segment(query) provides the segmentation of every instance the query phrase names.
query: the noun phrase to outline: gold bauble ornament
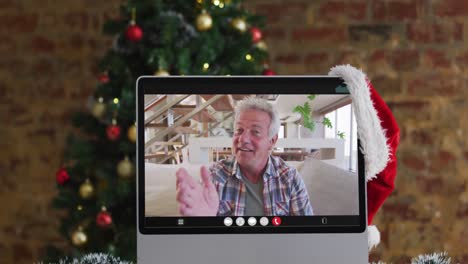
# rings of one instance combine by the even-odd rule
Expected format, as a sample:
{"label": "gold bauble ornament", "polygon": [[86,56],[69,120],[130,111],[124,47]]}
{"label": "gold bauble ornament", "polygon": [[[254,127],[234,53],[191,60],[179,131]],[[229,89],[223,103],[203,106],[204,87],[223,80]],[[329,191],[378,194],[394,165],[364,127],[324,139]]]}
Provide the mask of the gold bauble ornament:
{"label": "gold bauble ornament", "polygon": [[168,71],[161,69],[157,70],[154,74],[154,75],[159,76],[168,76],[170,75]]}
{"label": "gold bauble ornament", "polygon": [[236,18],[231,21],[231,24],[233,27],[234,28],[240,32],[245,32],[247,29],[247,24],[244,19],[240,18]]}
{"label": "gold bauble ornament", "polygon": [[82,183],[79,189],[79,193],[81,197],[81,198],[86,199],[90,199],[94,194],[94,188],[92,184],[88,178],[84,183]]}
{"label": "gold bauble ornament", "polygon": [[91,111],[93,116],[99,119],[100,118],[102,117],[105,112],[106,108],[106,106],[103,102],[103,98],[99,98],[99,99],[93,106]]}
{"label": "gold bauble ornament", "polygon": [[134,171],[133,166],[128,157],[125,157],[125,159],[119,162],[117,166],[117,172],[120,178],[128,178],[132,176]]}
{"label": "gold bauble ornament", "polygon": [[71,236],[71,238],[73,245],[78,246],[82,246],[87,243],[87,237],[86,233],[83,232],[82,227],[79,227],[78,230],[74,231]]}
{"label": "gold bauble ornament", "polygon": [[137,134],[137,129],[135,125],[131,125],[133,126],[129,127],[128,132],[127,131],[128,138],[131,142],[135,143],[136,142]]}
{"label": "gold bauble ornament", "polygon": [[268,48],[265,42],[264,41],[260,41],[254,45],[256,46],[256,47],[262,50],[266,51]]}
{"label": "gold bauble ornament", "polygon": [[209,30],[212,26],[213,23],[212,18],[207,12],[203,10],[201,14],[197,16],[196,21],[196,26],[197,30],[201,31],[205,31]]}

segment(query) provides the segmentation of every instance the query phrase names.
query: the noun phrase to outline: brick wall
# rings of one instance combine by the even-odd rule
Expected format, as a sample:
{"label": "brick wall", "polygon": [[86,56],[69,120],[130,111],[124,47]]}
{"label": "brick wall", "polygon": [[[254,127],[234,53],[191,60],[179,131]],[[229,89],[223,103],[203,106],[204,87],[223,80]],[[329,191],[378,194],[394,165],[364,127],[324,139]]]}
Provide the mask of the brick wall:
{"label": "brick wall", "polygon": [[468,71],[468,2],[463,0],[369,0],[321,0],[315,1],[257,0],[248,2],[248,9],[268,17],[268,27],[265,32],[273,66],[280,74],[326,74],[332,65],[350,63],[365,70],[376,88],[391,108],[401,128],[401,143],[398,153],[399,166],[395,191],[385,203],[374,219],[381,231],[382,241],[379,247],[373,250],[370,259],[396,263],[408,263],[410,258],[419,254],[445,250],[457,261],[463,263],[468,262],[468,255],[466,251],[468,228],[466,224],[468,220],[468,141],[465,137],[468,131],[468,119],[464,116],[468,111],[467,97]]}
{"label": "brick wall", "polygon": [[101,34],[101,26],[107,17],[118,14],[120,1],[68,1],[0,0],[0,53],[0,136],[0,201],[2,201],[0,213],[0,263],[31,263],[38,260],[41,253],[49,241],[63,246],[63,239],[58,232],[58,213],[52,210],[50,206],[51,199],[56,195],[55,172],[60,163],[66,135],[70,132],[71,126],[70,118],[72,113],[79,109],[85,109],[88,96],[93,92],[96,82],[96,64],[112,42]]}
{"label": "brick wall", "polygon": [[[398,157],[399,163],[396,190],[386,202],[374,220],[382,232],[382,243],[371,253],[371,259],[397,263],[404,263],[417,254],[445,250],[460,263],[468,262],[468,255],[465,248],[468,243],[468,195],[467,176],[468,142],[464,137],[468,129],[463,113],[468,113],[467,97],[468,71],[468,2],[461,0],[358,0],[324,1],[249,0],[245,5],[249,10],[268,16],[268,26],[265,33],[271,57],[270,65],[280,74],[326,74],[332,65],[350,63],[366,71],[377,89],[391,107],[400,126],[402,135]],[[85,109],[88,96],[94,91],[96,64],[110,45],[112,40],[101,35],[100,29],[105,19],[117,15],[121,0],[101,1],[80,0],[66,1],[0,0],[0,116],[0,199],[3,203],[0,213],[0,258],[3,263],[30,263],[37,260],[47,242],[63,245],[64,241],[57,231],[59,214],[50,208],[50,201],[56,193],[54,173],[60,163],[65,137],[70,130],[70,116],[76,109]]]}

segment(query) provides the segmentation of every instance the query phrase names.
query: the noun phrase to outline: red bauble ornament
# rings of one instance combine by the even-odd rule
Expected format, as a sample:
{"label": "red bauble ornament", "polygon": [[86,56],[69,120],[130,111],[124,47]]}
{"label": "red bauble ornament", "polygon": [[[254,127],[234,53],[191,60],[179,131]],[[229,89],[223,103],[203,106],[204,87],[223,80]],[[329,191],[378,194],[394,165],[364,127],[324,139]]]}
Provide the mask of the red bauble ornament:
{"label": "red bauble ornament", "polygon": [[255,43],[259,42],[262,38],[262,33],[259,28],[255,27],[252,27],[250,30],[252,36],[252,40],[254,44]]}
{"label": "red bauble ornament", "polygon": [[109,227],[112,223],[112,218],[110,214],[104,208],[102,211],[97,214],[96,219],[96,223],[99,227],[104,228],[105,228]]}
{"label": "red bauble ornament", "polygon": [[133,42],[137,42],[141,40],[143,36],[143,30],[137,25],[133,23],[131,23],[128,27],[125,33],[126,38],[131,41]]}
{"label": "red bauble ornament", "polygon": [[107,73],[103,73],[99,75],[98,78],[99,82],[104,84],[109,82],[110,78],[109,80],[109,77]]}
{"label": "red bauble ornament", "polygon": [[117,125],[112,124],[114,125],[108,125],[106,132],[107,132],[107,136],[109,140],[114,141],[118,139],[120,137],[121,131],[120,127]]}
{"label": "red bauble ornament", "polygon": [[265,69],[262,73],[262,75],[268,75],[266,76],[276,75],[276,74],[273,70],[269,69]]}
{"label": "red bauble ornament", "polygon": [[64,168],[60,168],[56,173],[56,181],[61,185],[65,184],[70,178],[70,177],[68,173]]}

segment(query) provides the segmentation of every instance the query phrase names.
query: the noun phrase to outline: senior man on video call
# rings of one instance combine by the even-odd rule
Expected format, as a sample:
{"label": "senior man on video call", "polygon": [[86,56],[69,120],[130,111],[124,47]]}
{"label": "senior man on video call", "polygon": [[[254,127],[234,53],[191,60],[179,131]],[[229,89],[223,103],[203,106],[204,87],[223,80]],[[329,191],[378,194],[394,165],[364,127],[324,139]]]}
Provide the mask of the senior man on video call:
{"label": "senior man on video call", "polygon": [[177,180],[176,187],[180,214],[184,216],[261,216],[312,215],[313,211],[305,184],[297,170],[289,166],[279,157],[272,156],[271,152],[278,138],[278,133],[280,126],[280,120],[277,112],[270,103],[263,99],[252,97],[248,97],[238,103],[235,110],[233,143],[232,145],[233,155],[228,158],[214,163],[209,170],[204,166],[201,167],[201,183],[197,182],[185,169],[181,168],[176,173]]}

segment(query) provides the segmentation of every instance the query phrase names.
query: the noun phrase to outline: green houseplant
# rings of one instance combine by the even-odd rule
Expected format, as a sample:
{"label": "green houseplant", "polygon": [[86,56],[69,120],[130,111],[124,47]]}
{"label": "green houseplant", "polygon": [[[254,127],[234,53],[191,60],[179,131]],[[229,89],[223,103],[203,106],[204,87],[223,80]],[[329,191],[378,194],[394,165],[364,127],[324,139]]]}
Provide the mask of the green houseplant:
{"label": "green houseplant", "polygon": [[[307,101],[302,105],[297,105],[293,108],[293,112],[298,113],[301,115],[302,125],[307,128],[312,132],[315,130],[316,124],[317,123],[322,124],[328,128],[332,128],[333,127],[331,122],[329,118],[325,117],[324,116],[322,121],[317,121],[313,120],[313,109],[311,106],[312,103],[316,97],[316,95],[315,94],[311,94],[307,96],[308,101]],[[337,131],[337,135],[339,139],[344,139],[345,135],[344,132]]]}

